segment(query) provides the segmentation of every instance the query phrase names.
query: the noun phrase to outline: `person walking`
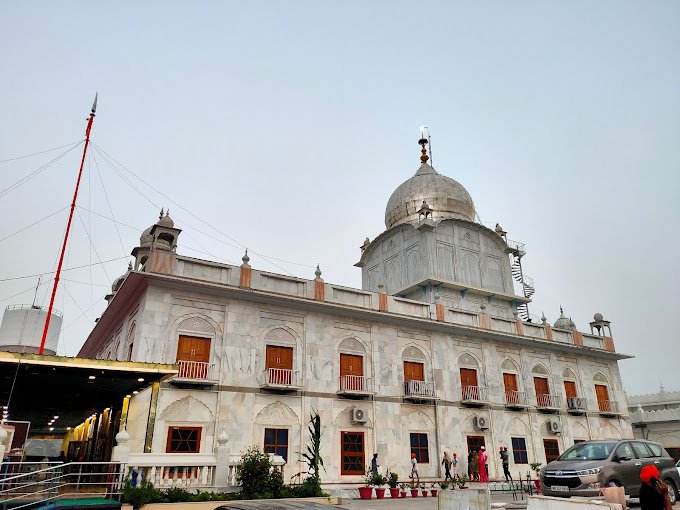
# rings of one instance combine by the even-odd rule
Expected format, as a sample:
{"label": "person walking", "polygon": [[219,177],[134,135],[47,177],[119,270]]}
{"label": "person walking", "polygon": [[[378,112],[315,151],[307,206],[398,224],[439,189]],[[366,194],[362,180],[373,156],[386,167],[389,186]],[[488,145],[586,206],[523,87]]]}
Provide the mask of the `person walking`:
{"label": "person walking", "polygon": [[411,472],[410,477],[413,482],[414,478],[419,484],[419,477],[417,461],[415,453],[411,453]]}
{"label": "person walking", "polygon": [[450,472],[452,462],[450,457],[449,456],[448,452],[445,451],[443,455],[443,459],[441,464],[444,466],[445,473],[445,477],[444,482],[445,482],[449,479],[453,480],[453,477],[451,475],[451,470]]}
{"label": "person walking", "polygon": [[670,501],[668,485],[660,480],[660,474],[655,465],[647,465],[642,468],[640,472],[640,478],[643,483],[640,487],[639,498],[641,510],[672,510],[672,506]]}
{"label": "person walking", "polygon": [[479,481],[483,483],[488,483],[487,463],[486,458],[485,446],[481,446],[478,454],[479,476]]}
{"label": "person walking", "polygon": [[500,450],[500,455],[502,463],[505,479],[508,482],[512,481],[512,477],[509,470],[509,456],[507,447],[501,445]]}
{"label": "person walking", "polygon": [[378,454],[374,452],[371,462],[371,471],[374,476],[378,474],[378,466],[379,468],[378,459]]}
{"label": "person walking", "polygon": [[455,477],[457,476],[458,461],[456,452],[452,452],[451,470],[454,478]]}

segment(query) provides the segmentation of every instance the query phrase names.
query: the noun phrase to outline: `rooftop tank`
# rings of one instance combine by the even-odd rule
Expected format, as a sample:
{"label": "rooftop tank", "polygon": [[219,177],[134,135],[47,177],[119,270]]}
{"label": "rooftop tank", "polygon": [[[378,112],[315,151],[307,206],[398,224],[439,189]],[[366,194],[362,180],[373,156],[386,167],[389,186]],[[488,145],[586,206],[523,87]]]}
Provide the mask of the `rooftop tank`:
{"label": "rooftop tank", "polygon": [[[5,310],[0,327],[0,350],[14,352],[37,353],[39,349],[48,309],[30,305],[10,305]],[[63,318],[60,312],[53,310],[43,353],[51,355],[56,354],[57,346]]]}

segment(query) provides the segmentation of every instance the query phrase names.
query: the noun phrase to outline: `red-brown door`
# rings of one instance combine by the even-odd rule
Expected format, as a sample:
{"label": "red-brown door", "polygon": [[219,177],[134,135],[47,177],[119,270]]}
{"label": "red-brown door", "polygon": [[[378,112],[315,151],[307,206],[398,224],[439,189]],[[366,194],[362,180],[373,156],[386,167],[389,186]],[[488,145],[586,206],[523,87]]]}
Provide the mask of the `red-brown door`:
{"label": "red-brown door", "polygon": [[210,352],[211,340],[207,338],[195,337],[180,335],[178,340],[177,361],[183,361],[187,363],[180,363],[178,376],[182,377],[193,378],[206,378],[208,371],[208,363],[210,359]]}
{"label": "red-brown door", "polygon": [[464,368],[460,368],[460,373],[462,392],[462,399],[470,399],[479,400],[479,392],[477,376],[477,371],[474,369]]}
{"label": "red-brown door", "polygon": [[508,373],[503,373],[503,378],[506,400],[507,403],[511,404],[515,404],[519,403],[519,399],[517,378],[516,374]]}
{"label": "red-brown door", "polygon": [[274,384],[289,385],[292,383],[293,351],[293,347],[285,347],[268,345],[266,348],[266,368],[268,371],[269,383]]}
{"label": "red-brown door", "polygon": [[576,387],[576,383],[572,381],[564,381],[565,395],[567,399],[573,398],[577,397]]}
{"label": "red-brown door", "polygon": [[340,379],[341,390],[363,391],[363,357],[359,355],[355,355],[340,353],[340,371],[341,381]]}
{"label": "red-brown door", "polygon": [[422,363],[404,361],[404,377],[405,381],[424,381],[424,364]]}
{"label": "red-brown door", "polygon": [[599,410],[603,412],[611,412],[611,407],[609,399],[608,390],[607,386],[603,385],[596,384],[595,387],[596,396],[598,403]]}
{"label": "red-brown door", "polygon": [[534,377],[534,384],[537,403],[540,406],[546,406],[550,405],[549,388],[548,379],[543,377]]}

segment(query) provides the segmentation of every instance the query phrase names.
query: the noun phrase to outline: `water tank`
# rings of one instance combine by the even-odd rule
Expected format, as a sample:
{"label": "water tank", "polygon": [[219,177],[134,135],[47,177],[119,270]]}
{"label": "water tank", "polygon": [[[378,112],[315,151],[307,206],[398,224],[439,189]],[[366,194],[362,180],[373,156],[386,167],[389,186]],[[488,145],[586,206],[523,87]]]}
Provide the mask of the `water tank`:
{"label": "water tank", "polygon": [[[48,309],[30,305],[10,305],[5,310],[0,327],[0,350],[14,352],[37,353],[39,349]],[[43,353],[52,355],[56,354],[57,346],[62,323],[62,313],[53,310]]]}

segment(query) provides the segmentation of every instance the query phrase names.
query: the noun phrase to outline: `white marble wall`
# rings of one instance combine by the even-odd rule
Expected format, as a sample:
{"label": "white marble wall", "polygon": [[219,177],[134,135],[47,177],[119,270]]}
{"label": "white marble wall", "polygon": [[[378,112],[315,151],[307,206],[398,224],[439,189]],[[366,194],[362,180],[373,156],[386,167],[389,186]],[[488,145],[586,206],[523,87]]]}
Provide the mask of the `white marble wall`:
{"label": "white marble wall", "polygon": [[[575,377],[579,394],[594,402],[593,376],[600,374],[607,378],[611,400],[625,401],[616,362],[584,355],[574,356],[541,347],[521,347],[468,336],[461,336],[415,328],[405,328],[278,306],[149,286],[136,317],[138,329],[133,360],[141,361],[174,362],[178,335],[183,333],[212,338],[211,362],[219,369],[219,389],[181,389],[164,383],[160,391],[152,452],[164,453],[169,425],[194,425],[204,427],[200,452],[214,452],[216,431],[224,425],[232,454],[237,454],[251,444],[262,445],[264,427],[289,428],[289,475],[307,468],[297,463],[307,437],[306,428],[310,413],[317,410],[322,418],[323,436],[322,441],[326,470],[322,477],[328,481],[356,481],[362,477],[340,476],[340,431],[364,431],[367,464],[373,452],[379,453],[380,464],[406,477],[409,469],[409,432],[428,433],[430,463],[419,466],[422,477],[440,476],[439,463],[443,448],[457,452],[465,470],[466,435],[483,435],[491,452],[490,473],[500,475],[502,470],[495,455],[500,445],[510,446],[510,437],[525,437],[530,461],[545,462],[542,438],[557,438],[562,452],[577,439],[633,436],[627,418],[606,418],[590,412],[588,417],[567,415],[564,410],[558,415],[541,414],[535,410],[509,411],[500,406],[503,386],[501,364],[516,369],[521,390],[533,395],[532,369],[541,365],[549,375],[551,389],[564,397],[563,375]],[[262,389],[266,343],[288,345],[294,348],[294,370],[300,372],[305,396],[264,393]],[[376,401],[337,398],[339,371],[339,349],[347,347],[364,354],[364,375],[375,379]],[[402,403],[403,356],[421,357],[426,367],[426,379],[435,382],[440,402],[436,405]],[[466,364],[478,364],[480,386],[487,386],[497,405],[481,408],[461,408],[459,369],[461,357]],[[149,401],[147,391],[133,397],[128,422],[131,452],[142,452]],[[369,420],[365,425],[352,424],[349,416],[353,405],[366,410]],[[472,426],[475,414],[489,417],[490,430],[480,431]],[[545,426],[548,419],[558,419],[564,428],[561,436],[552,435]],[[529,465],[511,466],[511,473],[526,472]]]}

